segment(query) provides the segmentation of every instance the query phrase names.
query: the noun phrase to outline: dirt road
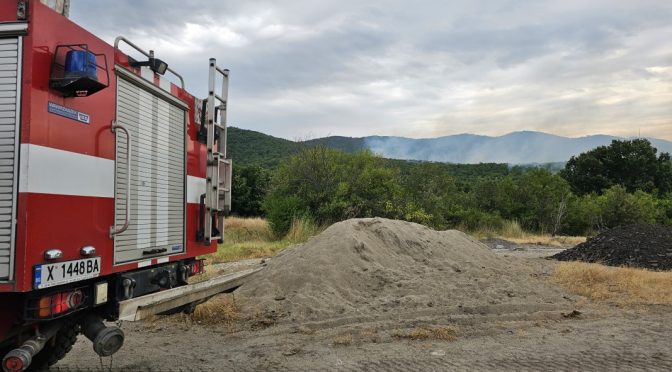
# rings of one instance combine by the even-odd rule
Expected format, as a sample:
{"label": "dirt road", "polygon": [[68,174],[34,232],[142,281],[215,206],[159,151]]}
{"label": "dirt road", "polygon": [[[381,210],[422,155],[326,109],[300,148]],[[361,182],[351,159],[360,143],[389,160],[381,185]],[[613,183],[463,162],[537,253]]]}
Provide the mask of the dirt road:
{"label": "dirt road", "polygon": [[[523,298],[517,304],[483,304],[479,306],[438,306],[406,312],[398,311],[377,315],[337,317],[298,324],[283,321],[265,328],[247,321],[229,325],[205,326],[172,318],[140,323],[124,323],[123,328],[127,335],[126,345],[112,360],[106,359],[102,362],[116,371],[197,371],[298,370],[369,371],[514,370],[651,370],[672,371],[672,307],[617,308],[609,305],[592,303],[580,297],[568,295],[562,303],[526,304]],[[92,351],[90,343],[81,337],[71,354],[54,371],[101,370],[100,361]],[[497,251],[534,269],[540,277],[548,277],[555,263],[541,258],[545,253],[536,249],[526,254],[525,250],[509,251],[502,249]],[[432,327],[448,327],[456,331],[456,340],[411,339],[414,330]],[[572,315],[575,309],[582,314]]]}

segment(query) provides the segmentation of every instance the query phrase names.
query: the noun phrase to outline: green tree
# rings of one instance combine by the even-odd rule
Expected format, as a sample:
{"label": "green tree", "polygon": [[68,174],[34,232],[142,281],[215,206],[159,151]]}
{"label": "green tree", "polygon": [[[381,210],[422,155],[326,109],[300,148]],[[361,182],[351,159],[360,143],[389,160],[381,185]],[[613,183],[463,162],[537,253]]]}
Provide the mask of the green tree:
{"label": "green tree", "polygon": [[506,219],[516,219],[520,217],[517,212],[521,210],[520,200],[516,198],[518,191],[519,184],[510,176],[505,177],[491,178],[482,178],[477,181],[473,189],[475,205],[477,209],[487,212],[496,214]]}
{"label": "green tree", "polygon": [[237,215],[246,217],[263,215],[262,202],[268,191],[270,184],[270,173],[261,167],[252,165],[252,166],[233,166],[232,191],[232,213]]}
{"label": "green tree", "polygon": [[593,192],[599,193],[615,185],[623,185],[628,192],[641,191],[666,193],[672,190],[672,167],[669,154],[663,152],[657,157],[657,150],[647,139],[636,139],[623,141],[615,140],[608,146],[602,146],[571,158],[567,163],[564,170],[560,172],[561,176],[567,180],[576,194],[583,195]]}
{"label": "green tree", "polygon": [[400,208],[398,204],[401,194],[401,186],[399,182],[398,170],[386,167],[381,163],[381,159],[374,156],[368,151],[364,151],[346,157],[345,170],[330,205],[327,215],[334,219],[343,219],[361,217],[390,217],[394,218],[398,216]]}
{"label": "green tree", "polygon": [[264,203],[264,209],[276,234],[285,233],[291,223],[291,219],[300,215],[308,215],[319,224],[326,224],[353,217],[371,217],[375,216],[397,218],[403,214],[403,209],[400,205],[401,189],[397,170],[385,166],[381,159],[366,151],[354,154],[350,154],[320,146],[305,149],[280,166],[275,175],[272,187]]}
{"label": "green tree", "polygon": [[404,193],[407,212],[408,217],[416,215],[411,211],[415,210],[426,218],[426,224],[438,229],[443,229],[453,225],[456,213],[462,194],[457,185],[454,178],[441,163],[424,162],[413,167],[403,181]]}
{"label": "green tree", "polygon": [[556,233],[561,225],[564,218],[566,207],[570,194],[570,188],[567,182],[559,176],[551,174],[549,171],[542,169],[531,169],[516,180],[518,184],[516,197],[517,203],[521,208],[518,213],[519,219],[523,226],[528,229],[548,233]]}

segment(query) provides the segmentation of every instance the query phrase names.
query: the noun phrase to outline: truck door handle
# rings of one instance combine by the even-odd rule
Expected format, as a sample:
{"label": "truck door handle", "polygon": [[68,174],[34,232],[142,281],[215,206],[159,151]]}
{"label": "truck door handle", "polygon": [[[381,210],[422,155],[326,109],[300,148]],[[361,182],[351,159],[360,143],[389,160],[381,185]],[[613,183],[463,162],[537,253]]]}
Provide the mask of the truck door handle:
{"label": "truck door handle", "polygon": [[150,255],[163,253],[167,251],[167,249],[165,248],[154,248],[156,249],[145,250],[141,253],[144,255]]}
{"label": "truck door handle", "polygon": [[114,121],[112,121],[111,130],[118,136],[117,130],[120,130],[124,132],[127,138],[126,155],[126,193],[125,220],[123,225],[117,229],[115,224],[110,227],[110,238],[112,238],[116,235],[120,234],[127,230],[130,224],[131,215],[130,214],[131,178],[131,136],[128,130],[123,126]]}

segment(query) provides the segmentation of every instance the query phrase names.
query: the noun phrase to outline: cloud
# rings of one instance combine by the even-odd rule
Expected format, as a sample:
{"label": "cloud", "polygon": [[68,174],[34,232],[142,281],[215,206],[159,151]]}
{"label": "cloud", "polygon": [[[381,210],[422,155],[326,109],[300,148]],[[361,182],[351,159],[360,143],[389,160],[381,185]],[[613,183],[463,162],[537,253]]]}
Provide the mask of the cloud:
{"label": "cloud", "polygon": [[663,0],[630,2],[565,0],[561,1],[473,1],[469,2],[425,0],[411,6],[401,1],[312,1],[306,0],[229,2],[157,0],[134,1],[124,0],[115,2],[74,1],[70,17],[109,42],[121,33],[156,53],[184,75],[190,92],[204,96],[209,56],[232,70],[230,120],[235,125],[291,139],[333,134],[355,136],[376,134],[427,137],[461,133],[497,135],[519,130],[538,130],[561,135],[577,136],[600,133],[625,136],[642,135],[672,139],[672,24],[672,3]]}

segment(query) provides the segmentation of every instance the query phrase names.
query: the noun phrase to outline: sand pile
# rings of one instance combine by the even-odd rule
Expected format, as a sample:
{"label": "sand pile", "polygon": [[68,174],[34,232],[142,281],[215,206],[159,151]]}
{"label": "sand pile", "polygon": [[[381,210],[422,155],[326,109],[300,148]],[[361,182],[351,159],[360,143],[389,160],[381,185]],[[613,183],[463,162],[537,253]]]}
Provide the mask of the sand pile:
{"label": "sand pile", "polygon": [[418,224],[378,218],[370,219],[353,219],[335,224],[303,245],[287,249],[269,262],[268,267],[236,291],[236,297],[246,308],[280,315],[294,321],[321,319],[340,316],[351,316],[442,307],[459,308],[513,304],[543,304],[564,302],[560,293],[530,269],[517,261],[498,256],[483,244],[459,231],[435,231]]}
{"label": "sand pile", "polygon": [[636,224],[618,227],[606,231],[595,237],[589,239],[584,243],[555,255],[551,257],[563,261],[580,261],[601,263],[612,266],[626,266],[662,270],[672,270],[672,226]]}

